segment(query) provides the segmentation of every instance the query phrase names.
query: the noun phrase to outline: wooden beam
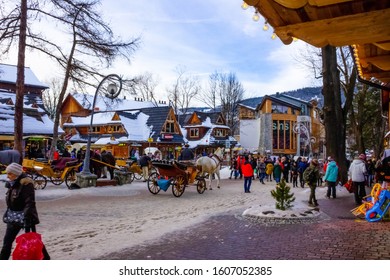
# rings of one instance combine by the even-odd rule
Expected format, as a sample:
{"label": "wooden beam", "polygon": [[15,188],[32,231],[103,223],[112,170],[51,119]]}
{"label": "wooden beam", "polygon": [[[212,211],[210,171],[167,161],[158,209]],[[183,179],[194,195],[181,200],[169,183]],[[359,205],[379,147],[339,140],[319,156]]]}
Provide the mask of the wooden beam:
{"label": "wooden beam", "polygon": [[370,78],[374,77],[379,80],[386,83],[389,82],[390,82],[390,72],[370,72],[364,73],[364,70],[363,72],[363,77],[368,80],[370,80]]}
{"label": "wooden beam", "polygon": [[337,4],[345,2],[354,1],[352,0],[272,0],[275,2],[287,8],[292,9],[296,9],[301,8],[308,4],[312,6],[316,6],[320,7],[325,6]]}
{"label": "wooden beam", "polygon": [[379,48],[383,49],[384,50],[390,51],[390,41],[386,41],[388,42],[380,42],[372,43]]}
{"label": "wooden beam", "polygon": [[364,67],[365,68],[369,66],[369,64],[372,64],[379,68],[383,70],[388,71],[390,70],[390,55],[380,55],[382,56],[377,56],[360,58],[360,62],[363,68]]}
{"label": "wooden beam", "polygon": [[300,39],[316,47],[323,47],[327,45],[338,46],[343,46],[355,44],[364,44],[376,42],[386,41],[390,40],[390,9],[386,9],[382,10],[369,12],[359,14],[328,19],[295,24],[285,26],[275,27],[275,32],[280,39],[286,44],[290,44],[293,37]]}

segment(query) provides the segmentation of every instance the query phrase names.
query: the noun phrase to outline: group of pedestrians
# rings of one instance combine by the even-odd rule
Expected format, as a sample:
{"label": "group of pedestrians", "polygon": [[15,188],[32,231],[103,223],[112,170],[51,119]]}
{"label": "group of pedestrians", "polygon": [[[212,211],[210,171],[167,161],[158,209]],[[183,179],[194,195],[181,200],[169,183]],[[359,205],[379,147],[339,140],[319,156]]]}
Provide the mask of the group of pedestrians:
{"label": "group of pedestrians", "polygon": [[[296,160],[291,160],[287,157],[281,157],[272,159],[269,157],[261,157],[257,159],[251,154],[237,155],[231,159],[231,167],[230,179],[244,178],[244,193],[251,193],[252,180],[256,178],[264,185],[264,180],[271,182],[273,178],[277,184],[282,180],[292,183],[293,187],[298,187],[298,179],[300,187],[304,188],[305,183],[309,186],[310,190],[308,205],[312,207],[319,206],[316,194],[316,188],[324,181],[327,185],[326,198],[331,199],[337,199],[336,188],[339,181],[339,169],[338,165],[332,156],[328,157],[323,167],[317,159],[311,159],[309,163],[306,158],[300,157]],[[36,226],[39,222],[38,214],[35,203],[35,197],[33,181],[23,173],[22,166],[16,163],[13,163],[7,166],[6,171],[8,180],[6,184],[7,191],[6,198],[7,209],[14,211],[23,211],[24,217],[22,224],[8,223],[3,241],[3,245],[0,254],[0,259],[4,260],[9,258],[11,254],[12,245],[19,232],[24,229],[27,232],[31,231],[36,232]],[[381,161],[382,169],[372,164],[372,160],[366,160],[366,154],[360,154],[351,163],[348,169],[348,176],[352,181],[354,192],[354,197],[356,205],[361,205],[366,194],[365,186],[370,184],[375,178],[369,179],[369,170],[371,169],[375,172],[381,172],[390,178],[390,153],[386,160]],[[145,154],[139,159],[144,172],[144,177],[147,177],[147,169],[150,164],[151,158]],[[182,160],[194,160],[194,155],[186,146],[181,155]],[[51,258],[44,247],[43,254],[45,259]]]}
{"label": "group of pedestrians", "polygon": [[291,160],[285,156],[272,159],[268,157],[261,157],[256,159],[250,154],[247,155],[237,155],[232,158],[230,165],[231,172],[229,179],[239,179],[244,178],[244,193],[250,193],[250,189],[253,179],[258,178],[261,183],[265,184],[264,180],[271,181],[274,179],[277,185],[282,180],[292,183],[293,187],[298,187],[298,183],[303,188],[306,183],[310,189],[310,193],[308,202],[309,206],[315,207],[319,205],[316,196],[316,189],[324,180],[328,188],[326,195],[327,198],[336,198],[336,186],[338,182],[339,169],[333,158],[329,156],[325,165],[321,165],[318,159],[312,159],[309,164],[306,158],[300,157],[296,160]]}

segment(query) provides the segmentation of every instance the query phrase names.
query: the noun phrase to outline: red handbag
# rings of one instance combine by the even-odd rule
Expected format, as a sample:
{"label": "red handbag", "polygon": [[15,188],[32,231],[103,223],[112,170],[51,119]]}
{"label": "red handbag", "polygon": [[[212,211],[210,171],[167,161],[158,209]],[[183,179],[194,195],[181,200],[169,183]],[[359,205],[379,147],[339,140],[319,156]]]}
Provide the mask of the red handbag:
{"label": "red handbag", "polygon": [[349,191],[347,192],[352,193],[354,192],[353,187],[352,179],[349,179],[344,185],[344,187]]}
{"label": "red handbag", "polygon": [[43,251],[44,245],[41,239],[41,235],[35,232],[29,232],[21,235],[16,238],[16,246],[12,254],[12,260],[42,260],[44,257]]}

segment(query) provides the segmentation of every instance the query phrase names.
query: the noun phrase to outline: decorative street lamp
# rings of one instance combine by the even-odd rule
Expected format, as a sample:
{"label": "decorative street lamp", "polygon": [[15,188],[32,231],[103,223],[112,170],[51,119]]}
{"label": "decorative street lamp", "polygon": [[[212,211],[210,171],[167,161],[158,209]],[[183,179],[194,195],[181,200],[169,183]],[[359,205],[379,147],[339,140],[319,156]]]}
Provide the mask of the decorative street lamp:
{"label": "decorative street lamp", "polygon": [[92,110],[90,118],[90,123],[89,127],[87,144],[85,157],[83,166],[83,170],[77,174],[77,184],[81,187],[96,186],[97,175],[90,173],[90,154],[91,140],[93,128],[93,120],[95,109],[95,105],[97,97],[100,93],[104,93],[107,98],[114,99],[118,96],[121,91],[122,87],[122,80],[118,75],[114,74],[110,74],[101,81],[96,89],[92,105]]}

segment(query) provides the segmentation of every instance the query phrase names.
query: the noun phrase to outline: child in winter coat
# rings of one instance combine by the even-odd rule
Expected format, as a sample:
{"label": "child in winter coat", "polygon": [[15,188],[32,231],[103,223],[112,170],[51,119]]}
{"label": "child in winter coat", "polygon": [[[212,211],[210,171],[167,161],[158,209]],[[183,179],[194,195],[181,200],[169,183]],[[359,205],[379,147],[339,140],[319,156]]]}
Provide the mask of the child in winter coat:
{"label": "child in winter coat", "polygon": [[273,163],[269,162],[266,165],[266,169],[267,181],[271,181],[272,183],[272,176],[274,168],[274,167]]}

